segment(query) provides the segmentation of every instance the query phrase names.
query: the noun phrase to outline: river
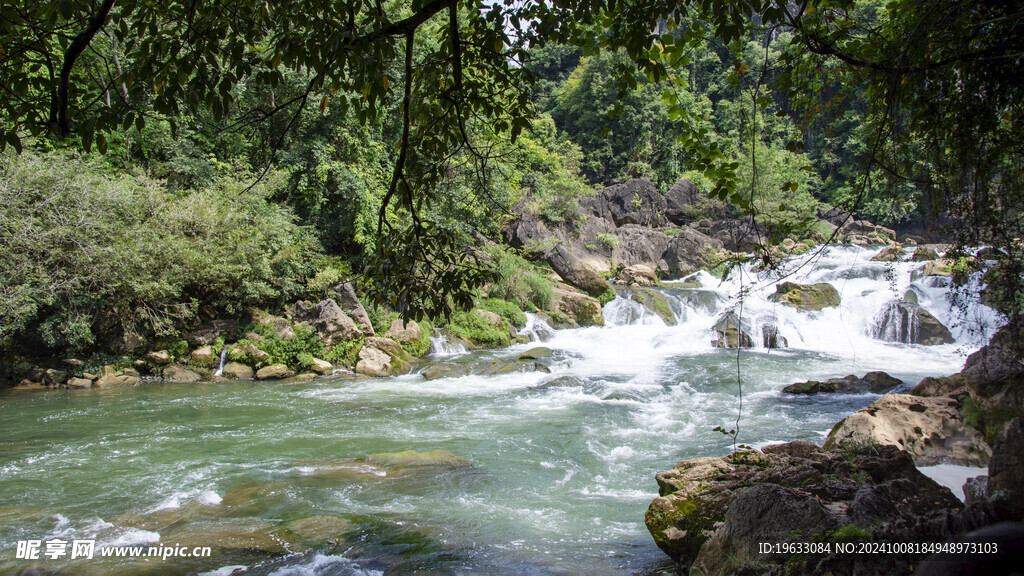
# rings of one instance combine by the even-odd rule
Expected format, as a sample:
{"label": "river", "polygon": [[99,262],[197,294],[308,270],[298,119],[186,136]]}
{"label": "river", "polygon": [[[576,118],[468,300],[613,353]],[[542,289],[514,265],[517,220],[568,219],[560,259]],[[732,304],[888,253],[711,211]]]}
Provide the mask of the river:
{"label": "river", "polygon": [[[780,388],[793,382],[883,370],[903,380],[907,389],[924,377],[950,374],[999,327],[998,315],[977,303],[958,306],[948,278],[910,279],[920,264],[868,262],[877,249],[835,247],[786,262],[798,283],[829,282],[841,293],[843,305],[810,314],[767,301],[775,283],[747,268],[723,282],[701,272],[702,288],[660,287],[679,322],[671,327],[624,292],[605,306],[606,327],[551,331],[548,340],[494,351],[435,356],[427,361],[471,362],[515,355],[538,344],[552,349],[551,371],[425,380],[418,374],[378,379],[341,375],[299,384],[244,382],[181,384],[150,382],[126,391],[0,391],[0,572],[9,573],[31,566],[72,574],[510,574],[655,574],[669,571],[667,559],[654,545],[643,524],[645,508],[658,491],[653,476],[681,459],[729,453],[733,440],[713,428],[735,429],[742,394],[739,442],[756,446],[799,438],[820,443],[836,421],[876,399],[875,394],[788,396]],[[266,533],[308,516],[333,517],[343,526],[344,538],[269,553],[241,545],[204,559],[41,559],[34,563],[14,558],[17,540],[95,539],[98,546],[210,541],[214,534],[256,526]],[[957,343],[928,347],[881,341],[870,337],[886,304],[909,291],[953,332]],[[735,307],[743,290],[743,317],[751,322],[757,347],[739,352],[713,348],[711,326],[723,310]],[[395,469],[367,467],[362,456],[405,451],[448,450],[469,465]],[[771,322],[791,347],[769,350],[761,346],[760,325]],[[167,519],[164,526],[145,529],[145,515]],[[538,318],[530,316],[534,333],[548,333]],[[323,474],[324,468],[339,465],[349,473]]]}

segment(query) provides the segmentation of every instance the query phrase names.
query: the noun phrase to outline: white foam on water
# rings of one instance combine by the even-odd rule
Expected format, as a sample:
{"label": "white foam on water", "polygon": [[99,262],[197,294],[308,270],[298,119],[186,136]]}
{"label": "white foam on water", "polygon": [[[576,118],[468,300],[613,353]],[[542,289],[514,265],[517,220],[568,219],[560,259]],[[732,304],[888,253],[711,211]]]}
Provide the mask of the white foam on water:
{"label": "white foam on water", "polygon": [[337,576],[384,576],[382,571],[366,569],[361,567],[353,560],[341,555],[332,555],[316,554],[312,559],[304,563],[278,569],[271,573],[271,576],[324,576],[328,575]]}
{"label": "white foam on water", "polygon": [[200,504],[206,506],[213,506],[221,504],[223,499],[217,492],[210,490],[206,490],[197,495],[196,501]]}
{"label": "white foam on water", "polygon": [[950,489],[957,498],[964,502],[965,498],[963,490],[964,483],[970,478],[987,475],[989,469],[981,467],[972,467],[949,464],[937,464],[939,465],[917,467],[919,471],[936,481],[937,483]]}
{"label": "white foam on water", "polygon": [[152,543],[160,541],[160,534],[154,531],[150,531],[134,528],[128,528],[113,535],[113,536],[97,541],[95,545],[99,548],[130,546]]}
{"label": "white foam on water", "polygon": [[243,572],[249,567],[245,565],[229,565],[210,571],[200,573],[200,576],[230,576],[240,571]]}

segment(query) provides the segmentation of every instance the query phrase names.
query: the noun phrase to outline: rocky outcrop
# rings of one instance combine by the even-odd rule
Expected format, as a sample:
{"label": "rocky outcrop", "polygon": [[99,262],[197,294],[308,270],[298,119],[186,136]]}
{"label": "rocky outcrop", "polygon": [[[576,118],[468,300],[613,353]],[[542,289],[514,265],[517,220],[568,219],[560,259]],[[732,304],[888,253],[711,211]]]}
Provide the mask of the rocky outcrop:
{"label": "rocky outcrop", "polygon": [[219,361],[219,357],[216,355],[211,347],[207,345],[193,351],[190,355],[189,360],[189,364],[196,367],[209,368],[216,366]]}
{"label": "rocky outcrop", "polygon": [[989,463],[989,471],[986,488],[987,497],[998,498],[1002,507],[1014,518],[1021,518],[1024,514],[1024,421],[1020,418],[1014,418],[1006,427],[994,443],[992,457]]}
{"label": "rocky outcrop", "polygon": [[162,371],[163,380],[175,382],[186,382],[184,383],[196,382],[202,379],[202,376],[196,372],[180,366],[172,365],[165,367]]}
{"label": "rocky outcrop", "polygon": [[914,262],[922,262],[936,260],[939,258],[937,251],[933,248],[929,246],[920,246],[915,251],[911,259]]}
{"label": "rocky outcrop", "polygon": [[168,350],[151,351],[144,356],[145,360],[155,366],[164,366],[170,364],[173,359]]}
{"label": "rocky outcrop", "polygon": [[356,373],[371,376],[388,376],[407,373],[410,367],[409,363],[411,356],[402,348],[400,344],[391,339],[376,337],[367,337],[359,353],[355,368]]}
{"label": "rocky outcrop", "polygon": [[817,381],[813,380],[792,384],[783,389],[784,393],[811,395],[821,393],[861,393],[866,392],[881,393],[889,391],[902,383],[902,381],[880,371],[866,373],[861,379],[852,374],[842,378],[833,378],[823,381]]}
{"label": "rocky outcrop", "polygon": [[839,236],[842,242],[857,245],[886,245],[896,240],[896,235],[894,231],[885,227],[872,224],[871,222],[864,220],[854,220],[850,219],[839,230]]}
{"label": "rocky outcrop", "polygon": [[223,377],[236,380],[248,380],[253,378],[254,372],[252,368],[244,364],[236,362],[229,362],[225,364],[221,373]]}
{"label": "rocky outcrop", "polygon": [[648,179],[631,179],[621,183],[601,189],[597,194],[583,199],[580,204],[593,215],[614,222],[617,227],[632,224],[650,227],[657,227],[665,225],[666,199]]}
{"label": "rocky outcrop", "polygon": [[616,284],[631,286],[654,286],[658,284],[657,274],[654,266],[649,264],[636,264],[625,268],[619,272],[615,279]]}
{"label": "rocky outcrop", "polygon": [[556,306],[558,310],[570,323],[570,327],[585,326],[604,326],[604,318],[602,308],[599,301],[567,285],[559,283],[555,285],[553,292],[557,302]]}
{"label": "rocky outcrop", "polygon": [[331,288],[331,293],[335,294],[335,300],[345,314],[349,316],[356,324],[364,336],[375,336],[374,328],[364,308],[359,300],[351,283],[346,281]]}
{"label": "rocky outcrop", "polygon": [[255,378],[258,380],[280,380],[288,378],[295,375],[295,372],[291,370],[285,364],[275,364],[261,368],[255,372]]}
{"label": "rocky outcrop", "polygon": [[293,313],[293,320],[298,323],[307,323],[316,329],[325,346],[330,347],[343,340],[355,339],[363,336],[363,332],[356,324],[341,308],[335,300],[329,298],[320,302],[314,306],[302,301],[296,302]]}
{"label": "rocky outcrop", "polygon": [[952,463],[968,466],[980,466],[988,463],[992,451],[979,432],[964,424],[959,404],[956,399],[948,397],[923,397],[904,394],[891,394],[879,398],[867,408],[852,414],[834,427],[825,443],[826,448],[837,447],[850,443],[892,445],[908,452],[920,466],[942,463]]}
{"label": "rocky outcrop", "polygon": [[799,284],[792,282],[781,282],[776,287],[776,293],[769,296],[770,301],[781,303],[806,311],[819,311],[825,308],[840,306],[840,297],[838,292],[830,283],[821,283],[810,285]]}
{"label": "rocky outcrop", "polygon": [[[824,450],[808,442],[800,441],[766,447],[763,452],[749,451],[713,458],[699,458],[680,462],[670,471],[656,475],[660,496],[651,503],[644,520],[657,545],[684,568],[700,569],[707,576],[733,573],[740,568],[771,560],[758,554],[758,546],[747,547],[750,541],[797,542],[825,541],[832,529],[851,524],[866,526],[912,520],[921,516],[962,509],[961,503],[947,490],[919,472],[908,454],[890,446],[847,451]],[[769,571],[765,565],[758,574]]]}
{"label": "rocky outcrop", "polygon": [[970,392],[971,398],[978,408],[989,425],[997,427],[1012,417],[1024,418],[1024,364],[1021,359],[1024,358],[1024,318],[1018,316],[1012,320],[992,338],[989,344],[969,356],[961,373]]}
{"label": "rocky outcrop", "polygon": [[741,319],[737,313],[731,310],[722,314],[714,324],[713,329],[716,335],[716,339],[711,342],[712,346],[719,348],[736,348],[741,347],[745,348],[754,346],[750,334],[750,328],[749,321],[745,319]]}
{"label": "rocky outcrop", "polygon": [[882,340],[910,344],[919,344],[928,346],[954,343],[955,341],[950,331],[943,324],[924,308],[917,304],[908,300],[894,300],[881,311],[872,330],[872,337]]}
{"label": "rocky outcrop", "polygon": [[699,269],[715,264],[716,255],[724,249],[723,243],[718,240],[689,227],[681,227],[671,239],[661,256],[660,261],[664,263],[666,277],[677,278],[685,276]]}
{"label": "rocky outcrop", "polygon": [[693,208],[700,198],[700,194],[695,184],[688,179],[682,178],[675,183],[665,194],[665,216],[672,222],[676,224],[687,224],[693,221],[691,216],[693,212]]}
{"label": "rocky outcrop", "polygon": [[561,278],[584,291],[589,295],[597,297],[610,290],[608,283],[595,267],[586,260],[578,257],[565,245],[559,245],[554,247],[548,255],[546,260]]}
{"label": "rocky outcrop", "polygon": [[406,322],[401,319],[395,319],[391,324],[385,336],[400,343],[411,344],[418,344],[423,336],[423,333],[418,323],[414,320],[410,320]]}

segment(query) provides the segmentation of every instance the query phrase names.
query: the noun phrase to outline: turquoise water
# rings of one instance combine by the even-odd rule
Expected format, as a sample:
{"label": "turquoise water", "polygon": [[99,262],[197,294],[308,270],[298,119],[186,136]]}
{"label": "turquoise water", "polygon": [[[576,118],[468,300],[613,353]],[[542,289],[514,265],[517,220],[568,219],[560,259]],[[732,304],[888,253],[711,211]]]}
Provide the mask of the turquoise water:
{"label": "turquoise water", "polygon": [[[0,394],[0,572],[11,573],[33,566],[58,573],[369,574],[651,574],[669,571],[667,559],[654,545],[643,524],[645,509],[658,490],[653,476],[685,458],[728,453],[732,442],[713,427],[733,428],[739,408],[736,352],[711,348],[709,328],[718,312],[732,304],[727,286],[718,285],[711,300],[667,288],[681,323],[669,327],[624,295],[605,307],[610,326],[557,332],[544,344],[556,352],[549,372],[425,380],[419,375],[374,379],[341,375],[300,384],[242,382],[191,384],[145,383],[136,389],[100,391],[5,391]],[[744,393],[739,441],[755,445],[797,439],[819,442],[837,421],[878,397],[870,394],[794,398],[779,393],[783,386],[796,381],[883,369],[913,385],[925,376],[955,373],[976,344],[961,334],[958,344],[929,348],[870,341],[854,319],[867,297],[860,286],[856,297],[844,296],[846,328],[837,328],[827,315],[785,316],[779,327],[793,349],[743,351],[738,358]],[[214,545],[211,558],[43,560],[32,563],[14,558],[18,539],[96,538],[98,547],[145,543]],[[442,449],[465,461],[411,467],[364,460],[365,455]],[[513,356],[535,344],[490,352],[430,359],[426,361],[473,361]],[[311,516],[330,526],[316,535],[297,535],[294,522]],[[887,279],[866,278],[881,290],[890,290]],[[829,330],[846,330],[842,344]]]}

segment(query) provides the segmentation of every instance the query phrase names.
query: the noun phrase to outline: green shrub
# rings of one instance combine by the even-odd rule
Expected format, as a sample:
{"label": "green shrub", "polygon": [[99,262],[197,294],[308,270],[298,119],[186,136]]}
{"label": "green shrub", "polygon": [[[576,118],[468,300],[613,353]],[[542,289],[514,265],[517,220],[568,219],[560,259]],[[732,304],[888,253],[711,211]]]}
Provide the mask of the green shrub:
{"label": "green shrub", "polygon": [[483,309],[497,314],[502,317],[505,321],[519,329],[524,327],[527,319],[523,312],[515,303],[494,298],[479,301],[479,307]]}
{"label": "green shrub", "polygon": [[143,175],[111,175],[103,162],[62,153],[39,155],[26,151],[22,155],[0,154],[0,271],[0,342],[31,340],[34,335],[55,353],[111,348],[133,335],[172,339],[176,325],[196,320],[198,312],[224,316],[239,315],[247,306],[273,306],[301,296],[322,257],[312,232],[296,224],[290,211],[266,200],[278,180],[271,178],[247,191],[245,183],[227,179],[203,190],[170,192],[162,184]]}
{"label": "green shrub", "polygon": [[268,354],[267,358],[261,360],[247,357],[240,357],[230,354],[232,360],[243,362],[258,368],[276,364],[284,364],[293,368],[307,368],[312,365],[312,357],[323,358],[326,354],[326,350],[316,330],[302,325],[293,326],[294,336],[290,338],[283,338],[276,335],[270,325],[262,324],[253,324],[248,330],[262,337],[259,342],[254,342],[248,339],[239,340],[240,344],[251,343],[259,349]]}
{"label": "green shrub", "polygon": [[549,310],[554,302],[553,283],[543,271],[521,257],[502,248],[496,246],[489,249],[500,279],[489,289],[489,296],[514,303],[522,309],[534,308],[541,310]]}
{"label": "green shrub", "polygon": [[474,310],[468,311],[458,311],[452,314],[447,329],[456,336],[480,347],[498,347],[510,345],[510,339],[507,322],[503,319],[500,325],[496,326]]}
{"label": "green shrub", "polygon": [[327,354],[324,360],[336,365],[342,365],[350,368],[354,367],[358,359],[358,354],[362,348],[364,343],[364,338],[357,338],[355,339],[345,340],[335,345]]}
{"label": "green shrub", "polygon": [[618,245],[619,239],[617,235],[608,233],[597,233],[597,237],[600,242],[606,246],[609,250],[613,249]]}

